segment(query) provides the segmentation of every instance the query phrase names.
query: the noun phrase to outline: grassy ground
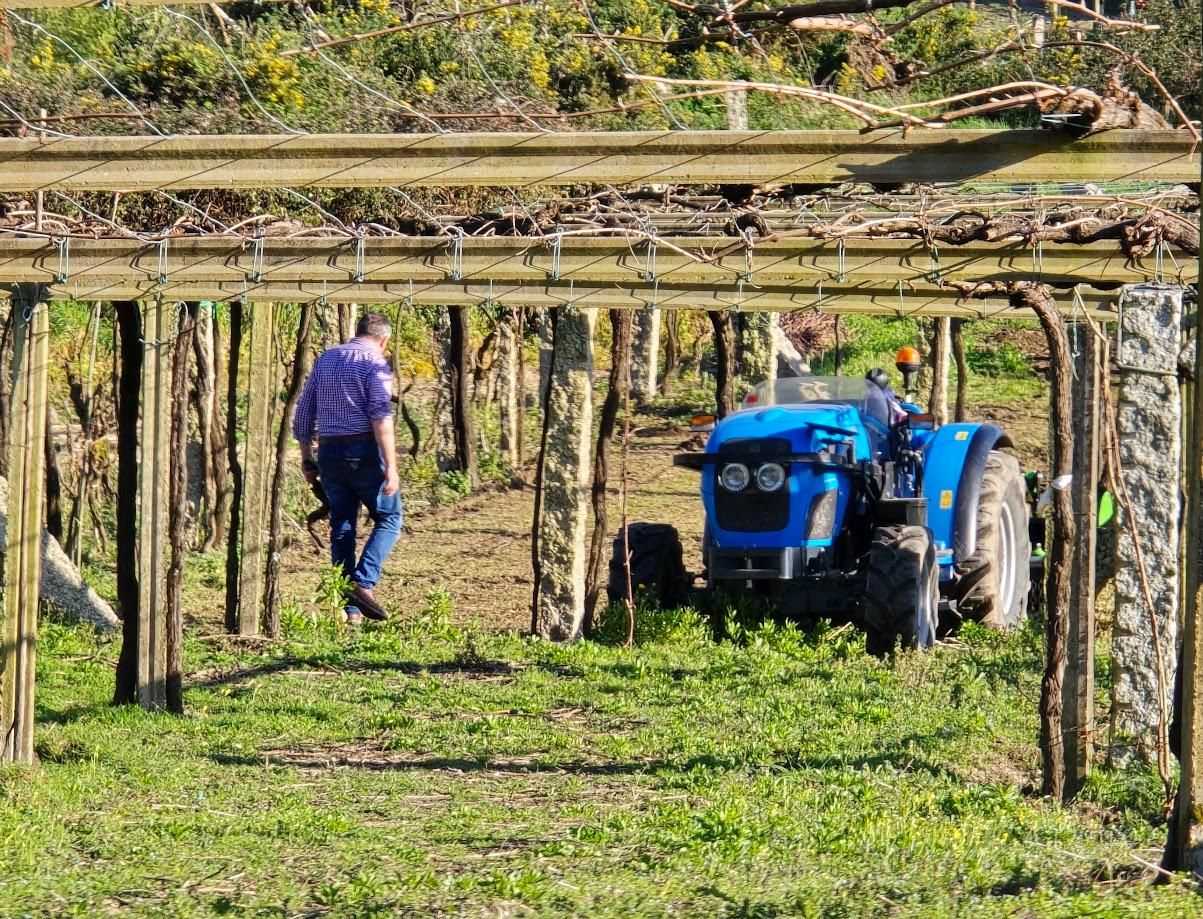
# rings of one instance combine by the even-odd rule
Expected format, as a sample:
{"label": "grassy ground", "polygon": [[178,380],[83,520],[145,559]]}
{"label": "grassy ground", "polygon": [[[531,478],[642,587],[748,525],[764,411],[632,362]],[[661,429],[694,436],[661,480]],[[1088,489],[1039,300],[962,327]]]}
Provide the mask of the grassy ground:
{"label": "grassy ground", "polygon": [[205,641],[187,647],[189,716],[177,718],[109,708],[114,651],[75,629],[48,628],[41,658],[39,769],[0,772],[0,915],[82,915],[130,911],[147,915],[364,915],[409,912],[466,915],[990,916],[1071,915],[1187,915],[1198,908],[1196,896],[1179,886],[1149,888],[1143,863],[1157,858],[1157,784],[1145,773],[1099,775],[1082,805],[1065,810],[1035,796],[1039,638],[971,635],[965,646],[883,663],[865,656],[855,633],[759,632],[740,645],[714,645],[688,616],[654,616],[641,628],[642,646],[630,651],[588,643],[562,647],[453,627],[445,601],[437,597],[420,617],[348,635],[320,625],[263,650]]}
{"label": "grassy ground", "polygon": [[[497,489],[410,517],[408,534],[389,563],[383,593],[395,620],[348,634],[313,600],[325,559],[298,528],[285,554],[285,641],[247,645],[220,635],[222,558],[197,555],[185,570],[189,641],[185,656],[187,717],[177,718],[109,707],[116,649],[83,630],[51,625],[44,630],[39,659],[39,769],[0,769],[0,916],[77,914],[331,916],[414,914],[468,915],[971,916],[1186,916],[1200,913],[1198,897],[1177,883],[1155,889],[1148,884],[1163,838],[1159,782],[1145,770],[1097,771],[1080,802],[1066,809],[1038,797],[1037,711],[1041,641],[1035,631],[1003,638],[969,630],[958,645],[882,663],[866,656],[855,632],[763,630],[717,646],[690,613],[645,614],[632,651],[589,642],[557,648],[517,636],[528,621],[531,490]],[[632,519],[671,520],[684,535],[687,565],[697,571],[702,521],[694,473],[670,465],[689,433],[668,419],[639,418],[630,451]],[[996,419],[1011,431],[1025,465],[1040,467],[1047,430],[1039,381],[1016,379],[1026,403],[1000,383],[973,382],[974,417]],[[626,631],[607,619],[602,634]]]}

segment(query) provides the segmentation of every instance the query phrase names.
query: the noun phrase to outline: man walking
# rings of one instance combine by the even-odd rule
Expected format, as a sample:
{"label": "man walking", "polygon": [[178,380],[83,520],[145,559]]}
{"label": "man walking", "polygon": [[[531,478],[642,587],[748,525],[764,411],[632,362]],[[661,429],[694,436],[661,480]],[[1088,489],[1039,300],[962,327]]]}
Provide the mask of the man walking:
{"label": "man walking", "polygon": [[[353,585],[347,595],[346,613],[350,624],[360,623],[363,616],[384,621],[388,615],[374,595],[384,562],[400,535],[402,514],[393,419],[391,367],[383,354],[392,332],[390,321],[379,313],[367,312],[358,320],[355,337],[348,343],[328,349],[318,357],[296,408],[292,432],[300,444],[303,474],[311,484],[320,476],[330,509],[332,563],[340,567]],[[374,525],[357,562],[356,554],[358,510],[361,503],[367,507]],[[312,452],[315,434],[318,444],[316,463]]]}

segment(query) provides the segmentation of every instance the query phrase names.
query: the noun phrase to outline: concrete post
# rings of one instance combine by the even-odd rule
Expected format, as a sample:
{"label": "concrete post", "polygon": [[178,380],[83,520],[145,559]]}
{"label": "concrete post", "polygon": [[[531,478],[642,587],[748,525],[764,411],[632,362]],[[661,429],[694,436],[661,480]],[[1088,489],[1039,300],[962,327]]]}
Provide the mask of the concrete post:
{"label": "concrete post", "polygon": [[776,312],[757,312],[744,314],[742,341],[742,360],[741,375],[746,383],[753,384],[777,379],[778,357],[777,353],[779,318]]}
{"label": "concrete post", "polygon": [[518,351],[520,344],[517,340],[517,322],[516,311],[512,310],[500,320],[497,337],[497,397],[499,406],[500,450],[507,465],[514,469],[521,465],[519,429],[522,417],[519,404]]}
{"label": "concrete post", "polygon": [[554,359],[550,368],[538,516],[535,523],[536,550],[535,634],[553,641],[572,641],[580,636],[585,610],[586,535],[590,488],[590,451],[592,430],[593,340],[597,311],[566,307],[557,310]]}
{"label": "concrete post", "polygon": [[[1155,285],[1126,287],[1121,298],[1119,359],[1120,375],[1117,420],[1120,470],[1132,517],[1129,521],[1119,501],[1113,654],[1114,661],[1111,758],[1121,762],[1135,755],[1151,761],[1157,756],[1159,738],[1167,729],[1176,662],[1179,604],[1181,433],[1182,409],[1178,377],[1184,292],[1181,288]],[[1140,561],[1143,565],[1153,609],[1147,602]]]}
{"label": "concrete post", "polygon": [[451,346],[451,322],[449,310],[444,308],[439,310],[434,338],[434,351],[437,385],[433,410],[432,437],[439,470],[445,471],[456,468],[456,446],[452,391],[454,385]]}
{"label": "concrete post", "polygon": [[652,401],[657,393],[658,384],[661,316],[659,308],[650,306],[635,312],[632,343],[631,394],[633,400],[638,404],[646,404]]}

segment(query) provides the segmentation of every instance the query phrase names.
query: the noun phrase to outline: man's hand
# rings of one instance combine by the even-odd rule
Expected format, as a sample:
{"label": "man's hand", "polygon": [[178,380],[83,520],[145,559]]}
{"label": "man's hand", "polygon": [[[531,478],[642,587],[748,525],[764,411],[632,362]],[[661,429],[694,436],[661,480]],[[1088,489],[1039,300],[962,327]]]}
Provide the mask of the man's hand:
{"label": "man's hand", "polygon": [[390,497],[398,492],[400,487],[398,471],[394,464],[386,467],[385,476],[385,480],[381,490],[384,495]]}
{"label": "man's hand", "polygon": [[320,473],[317,463],[310,458],[304,457],[301,463],[301,469],[306,482],[311,485],[318,480]]}
{"label": "man's hand", "polygon": [[373,420],[373,430],[378,448],[385,465],[385,481],[380,492],[389,498],[397,493],[400,487],[396,455],[396,450],[393,418],[391,413]]}

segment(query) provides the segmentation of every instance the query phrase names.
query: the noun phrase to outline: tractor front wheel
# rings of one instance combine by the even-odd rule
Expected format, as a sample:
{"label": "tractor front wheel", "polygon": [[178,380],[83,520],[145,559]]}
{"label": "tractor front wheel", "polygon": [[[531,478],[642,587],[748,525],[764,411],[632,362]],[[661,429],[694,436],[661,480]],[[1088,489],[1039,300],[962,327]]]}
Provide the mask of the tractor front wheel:
{"label": "tractor front wheel", "polygon": [[981,483],[977,512],[976,547],[971,556],[957,563],[958,580],[956,590],[958,612],[963,620],[976,621],[987,627],[1002,630],[1016,628],[1026,617],[1029,589],[1031,552],[1025,482],[1017,460],[1008,454],[994,451],[989,454]]}
{"label": "tractor front wheel", "polygon": [[860,605],[862,624],[866,632],[866,647],[871,654],[882,655],[892,652],[900,639],[903,647],[927,649],[934,645],[938,618],[939,591],[938,570],[931,531],[921,526],[890,526],[876,529],[869,553],[865,592]]}

